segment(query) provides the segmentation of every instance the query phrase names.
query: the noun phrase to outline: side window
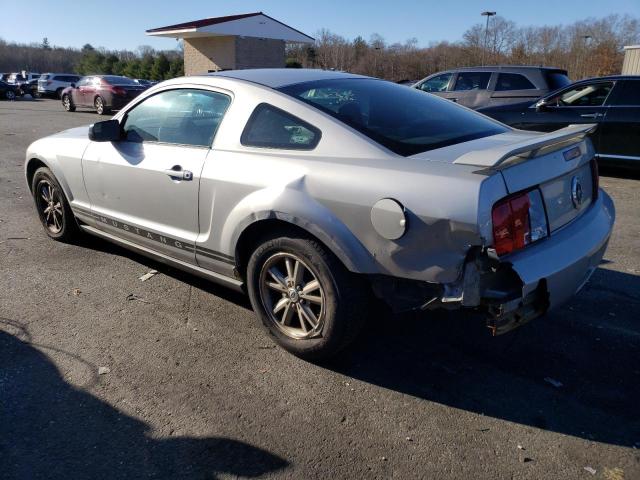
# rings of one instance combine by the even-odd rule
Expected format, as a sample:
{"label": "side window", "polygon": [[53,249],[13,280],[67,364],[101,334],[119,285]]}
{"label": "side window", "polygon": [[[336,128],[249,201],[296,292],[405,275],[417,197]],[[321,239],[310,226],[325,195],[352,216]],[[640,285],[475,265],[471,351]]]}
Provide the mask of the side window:
{"label": "side window", "polygon": [[491,72],[460,72],[458,75],[454,89],[456,91],[481,90],[486,90],[491,76]]}
{"label": "side window", "polygon": [[193,89],[178,89],[161,92],[148,98],[128,112],[125,119],[123,130],[127,141],[132,142],[160,142],[165,143],[208,147],[212,144],[214,136],[231,100],[229,96],[215,92]]}
{"label": "side window", "polygon": [[88,79],[87,77],[83,77],[78,81],[76,85],[77,87],[86,86],[88,83]]}
{"label": "side window", "polygon": [[640,80],[632,81],[634,80],[626,80],[620,85],[615,89],[621,88],[617,95],[615,101],[615,105],[636,106],[640,106]]}
{"label": "side window", "polygon": [[428,92],[442,92],[446,91],[449,84],[451,78],[453,74],[451,73],[444,73],[436,76],[427,80],[420,85],[419,84],[419,89]]}
{"label": "side window", "polygon": [[524,90],[537,89],[525,76],[520,74],[500,73],[498,77],[495,89],[497,91]]}
{"label": "side window", "polygon": [[242,145],[260,147],[299,150],[312,150],[318,143],[322,133],[316,128],[304,121],[286,112],[268,104],[264,103],[256,107],[243,131],[241,138]]}
{"label": "side window", "polygon": [[613,82],[602,82],[598,83],[583,85],[567,90],[552,98],[548,102],[549,105],[561,107],[566,106],[578,107],[583,106],[593,107],[594,106],[602,106],[609,93],[613,86]]}

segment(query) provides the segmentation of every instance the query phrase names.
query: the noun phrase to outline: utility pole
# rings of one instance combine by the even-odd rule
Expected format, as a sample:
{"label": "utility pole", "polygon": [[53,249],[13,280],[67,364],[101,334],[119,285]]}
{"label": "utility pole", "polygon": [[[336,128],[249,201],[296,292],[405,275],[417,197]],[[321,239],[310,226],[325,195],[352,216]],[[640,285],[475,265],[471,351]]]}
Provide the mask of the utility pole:
{"label": "utility pole", "polygon": [[495,16],[497,12],[493,11],[485,11],[480,14],[487,17],[486,22],[485,33],[484,46],[482,54],[482,66],[486,65],[485,64],[485,56],[488,44],[488,29],[490,17]]}

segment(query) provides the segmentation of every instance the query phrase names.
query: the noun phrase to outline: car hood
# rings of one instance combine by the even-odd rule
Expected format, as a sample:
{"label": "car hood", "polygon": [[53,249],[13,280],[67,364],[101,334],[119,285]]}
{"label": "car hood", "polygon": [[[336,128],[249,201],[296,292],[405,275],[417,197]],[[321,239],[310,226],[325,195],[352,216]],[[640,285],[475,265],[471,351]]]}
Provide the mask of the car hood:
{"label": "car hood", "polygon": [[88,132],[90,125],[83,125],[85,126],[76,127],[59,132],[51,135],[45,138],[65,138],[84,139],[88,140]]}
{"label": "car hood", "polygon": [[516,130],[512,130],[508,132],[421,153],[410,157],[416,159],[466,165],[497,168],[510,158],[519,156],[524,159],[533,156],[543,148],[558,145],[567,145],[581,140],[597,126],[593,124],[583,124],[581,125],[571,125],[565,128],[549,133],[544,133]]}

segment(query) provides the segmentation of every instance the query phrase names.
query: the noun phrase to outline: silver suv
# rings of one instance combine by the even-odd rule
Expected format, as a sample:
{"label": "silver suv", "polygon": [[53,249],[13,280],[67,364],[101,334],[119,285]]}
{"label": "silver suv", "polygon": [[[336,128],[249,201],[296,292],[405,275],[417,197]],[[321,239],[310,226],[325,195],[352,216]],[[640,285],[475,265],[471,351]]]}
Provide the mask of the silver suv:
{"label": "silver suv", "polygon": [[429,76],[415,84],[414,88],[438,95],[473,109],[527,101],[533,101],[549,92],[565,86],[570,83],[566,70],[556,68],[523,66],[490,66],[486,67],[468,67],[437,73]]}

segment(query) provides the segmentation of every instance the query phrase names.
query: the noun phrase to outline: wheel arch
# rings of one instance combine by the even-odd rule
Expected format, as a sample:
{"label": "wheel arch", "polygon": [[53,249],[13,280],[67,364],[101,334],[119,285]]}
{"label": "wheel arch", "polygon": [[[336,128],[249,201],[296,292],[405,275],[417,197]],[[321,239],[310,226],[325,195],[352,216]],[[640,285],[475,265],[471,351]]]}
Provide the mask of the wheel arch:
{"label": "wheel arch", "polygon": [[25,178],[30,192],[32,193],[32,183],[35,173],[39,168],[44,167],[48,168],[52,173],[62,188],[65,195],[69,202],[73,199],[69,185],[60,168],[56,165],[47,161],[41,157],[33,155],[27,161],[25,165]]}
{"label": "wheel arch", "polygon": [[28,160],[25,167],[25,175],[28,187],[31,192],[32,190],[32,184],[35,173],[39,168],[44,167],[51,169],[44,161],[39,158],[35,157]]}
{"label": "wheel arch", "polygon": [[235,248],[236,268],[244,278],[249,258],[263,236],[277,232],[296,232],[317,241],[340,260],[348,270],[358,273],[372,273],[376,270],[372,256],[368,253],[362,244],[349,231],[347,238],[329,235],[320,225],[285,213],[272,211],[254,215],[252,220],[246,222],[239,228],[234,242]]}

